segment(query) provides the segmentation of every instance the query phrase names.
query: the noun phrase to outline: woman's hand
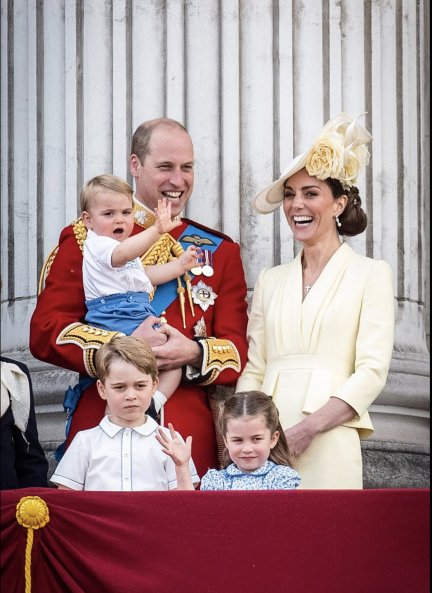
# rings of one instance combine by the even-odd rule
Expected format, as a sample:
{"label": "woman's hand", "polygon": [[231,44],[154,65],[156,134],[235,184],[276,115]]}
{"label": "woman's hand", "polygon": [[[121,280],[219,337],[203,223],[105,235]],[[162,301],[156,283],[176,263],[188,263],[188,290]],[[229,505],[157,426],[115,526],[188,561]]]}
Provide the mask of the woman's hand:
{"label": "woman's hand", "polygon": [[311,431],[304,421],[303,421],[295,425],[284,431],[288,445],[289,450],[294,457],[300,456],[310,445],[316,434]]}
{"label": "woman's hand", "polygon": [[320,433],[326,432],[351,420],[356,416],[356,411],[347,403],[336,396],[332,396],[324,405],[315,412],[306,416],[302,421],[284,431],[290,452],[296,457],[300,456],[310,445],[315,436]]}

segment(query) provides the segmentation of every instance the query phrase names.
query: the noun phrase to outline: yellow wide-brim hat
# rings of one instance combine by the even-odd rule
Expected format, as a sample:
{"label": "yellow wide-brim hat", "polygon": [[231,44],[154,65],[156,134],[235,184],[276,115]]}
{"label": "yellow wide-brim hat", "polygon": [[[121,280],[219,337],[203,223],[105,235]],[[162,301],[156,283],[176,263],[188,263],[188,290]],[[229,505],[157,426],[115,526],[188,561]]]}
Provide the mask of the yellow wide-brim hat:
{"label": "yellow wide-brim hat", "polygon": [[305,167],[309,175],[321,180],[332,178],[340,181],[345,190],[355,185],[360,169],[368,163],[370,156],[369,152],[365,145],[372,140],[372,136],[358,121],[365,113],[355,118],[347,113],[340,113],[328,121],[316,139],[308,150],[294,158],[283,173],[281,177],[260,191],[253,200],[253,207],[257,212],[265,214],[273,212],[282,204],[284,196],[284,184],[286,180]]}

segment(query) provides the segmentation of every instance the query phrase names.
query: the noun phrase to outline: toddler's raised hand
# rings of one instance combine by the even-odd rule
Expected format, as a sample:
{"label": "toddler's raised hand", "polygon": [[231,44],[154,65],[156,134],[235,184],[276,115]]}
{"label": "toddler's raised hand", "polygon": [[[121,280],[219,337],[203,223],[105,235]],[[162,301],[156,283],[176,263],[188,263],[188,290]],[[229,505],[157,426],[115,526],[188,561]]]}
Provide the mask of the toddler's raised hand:
{"label": "toddler's raised hand", "polygon": [[191,457],[191,450],[192,436],[187,436],[185,443],[180,439],[174,429],[173,425],[169,422],[168,426],[171,436],[168,436],[160,427],[156,436],[157,440],[162,447],[162,451],[166,454],[171,457],[176,466],[181,466],[187,464]]}
{"label": "toddler's raised hand", "polygon": [[195,267],[202,267],[203,263],[200,258],[202,252],[200,248],[195,246],[189,246],[178,258],[180,264],[182,265],[185,272],[190,270]]}
{"label": "toddler's raised hand", "polygon": [[175,220],[175,221],[171,219],[171,204],[167,198],[163,198],[158,200],[158,205],[155,210],[157,218],[155,224],[155,226],[160,235],[169,232],[175,228],[181,225],[181,220]]}

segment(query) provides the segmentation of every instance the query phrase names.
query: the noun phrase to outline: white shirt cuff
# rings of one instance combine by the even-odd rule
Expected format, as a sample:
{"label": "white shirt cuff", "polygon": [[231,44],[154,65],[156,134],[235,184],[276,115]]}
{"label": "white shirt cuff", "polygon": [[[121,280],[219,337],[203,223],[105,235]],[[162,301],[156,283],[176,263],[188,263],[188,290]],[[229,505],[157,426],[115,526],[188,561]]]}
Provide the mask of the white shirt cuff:
{"label": "white shirt cuff", "polygon": [[197,368],[190,365],[187,365],[186,368],[186,375],[187,379],[191,380],[199,378],[201,373],[200,372]]}
{"label": "white shirt cuff", "polygon": [[155,405],[156,412],[159,412],[163,406],[167,401],[167,399],[163,393],[158,390],[156,390],[153,396],[153,398]]}

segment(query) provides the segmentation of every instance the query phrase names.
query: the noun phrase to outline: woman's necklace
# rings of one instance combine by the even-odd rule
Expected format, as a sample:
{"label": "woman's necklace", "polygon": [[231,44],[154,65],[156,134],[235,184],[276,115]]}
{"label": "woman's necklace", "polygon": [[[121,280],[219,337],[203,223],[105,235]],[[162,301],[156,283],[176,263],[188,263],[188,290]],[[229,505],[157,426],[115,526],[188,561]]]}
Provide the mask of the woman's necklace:
{"label": "woman's necklace", "polygon": [[303,281],[304,289],[304,293],[305,297],[308,294],[317,278],[318,278],[322,270],[318,270],[313,274],[309,274],[306,272],[307,266],[308,265],[303,262],[302,261]]}
{"label": "woman's necklace", "polygon": [[336,250],[333,250],[330,254],[323,262],[315,271],[311,271],[303,255],[301,265],[302,263],[303,288],[304,286],[303,293],[304,297],[309,293],[314,284],[317,280],[322,272],[327,263],[332,256]]}

